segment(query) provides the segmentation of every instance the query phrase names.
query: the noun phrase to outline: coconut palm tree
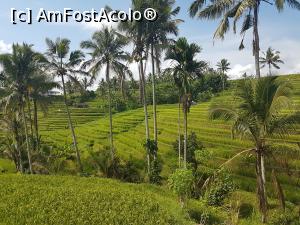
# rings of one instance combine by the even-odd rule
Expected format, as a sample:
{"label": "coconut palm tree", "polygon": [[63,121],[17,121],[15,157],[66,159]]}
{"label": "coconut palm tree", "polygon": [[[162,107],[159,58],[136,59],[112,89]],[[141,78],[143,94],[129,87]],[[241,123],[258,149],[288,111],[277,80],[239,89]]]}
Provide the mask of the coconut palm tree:
{"label": "coconut palm tree", "polygon": [[184,167],[186,168],[187,139],[188,121],[187,115],[190,109],[192,101],[191,96],[190,90],[191,86],[191,81],[196,78],[202,75],[203,70],[206,68],[207,64],[203,61],[199,61],[195,59],[196,55],[201,52],[201,48],[196,43],[189,44],[185,38],[180,38],[174,43],[176,44],[171,45],[166,53],[166,60],[172,60],[172,66],[168,69],[173,75],[176,86],[177,85],[179,92],[180,100],[179,104],[182,103],[182,108],[184,115]]}
{"label": "coconut palm tree", "polygon": [[278,51],[276,51],[270,47],[269,47],[266,52],[263,52],[264,57],[260,57],[260,60],[261,68],[264,68],[267,64],[269,71],[269,76],[271,76],[271,68],[272,66],[276,68],[276,69],[280,69],[279,65],[278,67],[278,63],[284,64],[282,63],[284,63],[280,58],[280,52]]}
{"label": "coconut palm tree", "polygon": [[48,48],[46,54],[45,54],[49,62],[46,62],[48,69],[52,75],[57,76],[61,78],[64,100],[64,101],[68,118],[69,127],[70,129],[73,141],[73,145],[76,153],[77,162],[79,171],[82,173],[83,169],[80,156],[80,152],[78,148],[77,140],[70,112],[67,101],[66,87],[65,82],[65,77],[72,78],[74,74],[83,73],[83,71],[77,69],[84,60],[84,55],[81,51],[77,50],[70,52],[70,40],[58,38],[54,41],[50,40],[51,39],[46,38],[46,43]]}
{"label": "coconut palm tree", "polygon": [[262,214],[262,222],[266,222],[267,202],[266,187],[265,164],[265,159],[268,155],[268,147],[270,144],[270,138],[279,137],[285,137],[293,132],[297,123],[299,123],[299,114],[281,113],[283,108],[284,110],[291,105],[291,85],[287,81],[283,81],[275,77],[267,77],[256,80],[254,79],[244,79],[239,82],[236,95],[237,104],[234,108],[224,105],[213,105],[210,111],[210,115],[211,119],[219,119],[232,120],[233,123],[232,128],[233,136],[239,135],[240,136],[249,138],[253,143],[253,148],[242,152],[242,153],[251,152],[256,155],[256,168],[258,197],[260,210]]}
{"label": "coconut palm tree", "polygon": [[227,79],[225,79],[227,75],[226,76],[226,72],[230,69],[229,65],[230,67],[230,64],[227,59],[222,59],[221,61],[217,63],[217,67],[220,72],[221,72],[222,78],[223,92],[225,89],[225,80]]}
{"label": "coconut palm tree", "polygon": [[118,73],[122,70],[124,71],[128,70],[127,66],[121,63],[128,58],[128,54],[127,54],[122,50],[127,44],[126,38],[116,33],[114,29],[106,27],[101,30],[94,33],[91,40],[81,42],[81,46],[82,48],[90,50],[91,59],[85,62],[83,66],[86,68],[88,67],[90,73],[94,76],[98,75],[103,67],[106,66],[106,81],[108,85],[108,94],[109,110],[110,132],[110,146],[112,159],[114,159],[115,151],[113,141],[113,126],[111,104],[111,81],[110,77],[111,71]]}
{"label": "coconut palm tree", "polygon": [[170,42],[168,35],[173,35],[178,36],[178,24],[183,20],[175,19],[174,18],[180,12],[180,7],[173,8],[175,1],[173,0],[151,0],[150,3],[152,8],[156,10],[156,12],[160,15],[156,21],[147,23],[147,34],[146,40],[148,45],[150,49],[151,62],[152,66],[152,83],[153,111],[154,133],[154,140],[157,144],[157,123],[156,100],[156,77],[155,79],[156,73],[160,71],[159,64],[162,51],[167,48]]}
{"label": "coconut palm tree", "polygon": [[236,27],[239,20],[243,19],[240,33],[243,37],[239,49],[243,49],[244,45],[243,43],[246,31],[252,28],[253,30],[253,51],[255,59],[256,77],[260,77],[259,53],[260,49],[259,33],[258,28],[260,7],[263,3],[267,4],[274,5],[280,13],[284,9],[284,5],[287,5],[293,8],[300,10],[300,2],[296,0],[275,0],[270,2],[265,0],[245,0],[233,1],[221,0],[211,1],[199,0],[195,0],[190,7],[189,12],[190,12],[190,16],[194,17],[196,16],[201,19],[211,19],[213,20],[221,18],[221,22],[215,32],[214,38],[219,38],[224,39],[225,33],[229,31],[230,25],[230,18],[233,22],[233,29],[236,33]]}
{"label": "coconut palm tree", "polygon": [[35,140],[36,150],[40,151],[39,150],[40,146],[40,140],[38,124],[38,106],[46,116],[48,110],[48,106],[50,103],[50,99],[47,95],[49,91],[55,88],[60,88],[60,85],[44,73],[40,72],[33,76],[30,81],[29,84],[28,91],[29,89],[29,96],[31,99],[33,103],[33,123],[35,136]]}
{"label": "coconut palm tree", "polygon": [[31,155],[31,147],[28,128],[28,119],[25,113],[26,102],[28,102],[28,86],[31,78],[40,67],[41,59],[40,54],[33,51],[32,49],[32,45],[25,44],[19,45],[17,44],[12,46],[12,53],[0,55],[0,62],[3,68],[5,80],[6,90],[8,93],[0,102],[5,104],[5,111],[13,111],[15,114],[19,112],[22,117],[22,120],[25,134],[25,138],[29,170],[30,173],[33,173]]}

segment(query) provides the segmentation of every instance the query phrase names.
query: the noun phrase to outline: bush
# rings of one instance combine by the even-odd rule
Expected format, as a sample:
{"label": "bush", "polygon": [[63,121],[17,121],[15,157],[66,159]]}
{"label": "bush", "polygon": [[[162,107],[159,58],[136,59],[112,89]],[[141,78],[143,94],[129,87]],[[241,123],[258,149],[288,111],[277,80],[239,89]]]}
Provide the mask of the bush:
{"label": "bush", "polygon": [[[187,163],[188,163],[192,166],[193,170],[196,170],[198,165],[198,162],[197,162],[195,153],[198,151],[202,151],[204,148],[204,147],[202,143],[197,137],[196,133],[194,132],[190,132],[192,133],[188,135],[187,155]],[[181,142],[181,147],[180,151],[182,158],[184,154],[184,136],[182,135],[180,136]],[[178,141],[177,139],[174,143],[173,141],[173,147],[174,151],[178,154]]]}
{"label": "bush", "polygon": [[133,159],[130,155],[130,159],[126,162],[124,166],[121,166],[120,170],[121,174],[121,180],[126,182],[137,183],[141,182],[142,179],[141,178],[139,173],[138,168],[135,164]]}
{"label": "bush", "polygon": [[298,216],[296,215],[291,211],[285,210],[287,211],[279,210],[275,210],[270,214],[268,223],[271,225],[299,225],[300,221]]}
{"label": "bush", "polygon": [[194,180],[193,173],[191,170],[183,169],[177,169],[169,178],[168,183],[171,190],[173,190],[174,193],[178,195],[181,205],[183,206],[186,201],[190,196],[192,191],[193,182]]}
{"label": "bush", "polygon": [[211,90],[209,90],[202,92],[198,93],[197,98],[196,98],[198,102],[206,102],[210,100],[213,96],[213,92],[212,94]]}
{"label": "bush", "polygon": [[206,194],[206,199],[208,204],[212,206],[221,206],[223,203],[226,197],[234,190],[235,190],[235,186],[230,176],[229,175],[224,173],[225,174],[218,174],[217,178],[215,179],[210,188]]}
{"label": "bush", "polygon": [[151,164],[150,169],[149,179],[150,183],[155,184],[161,184],[162,178],[160,175],[160,174],[162,170],[162,165],[158,159],[157,158],[153,160],[152,160]]}

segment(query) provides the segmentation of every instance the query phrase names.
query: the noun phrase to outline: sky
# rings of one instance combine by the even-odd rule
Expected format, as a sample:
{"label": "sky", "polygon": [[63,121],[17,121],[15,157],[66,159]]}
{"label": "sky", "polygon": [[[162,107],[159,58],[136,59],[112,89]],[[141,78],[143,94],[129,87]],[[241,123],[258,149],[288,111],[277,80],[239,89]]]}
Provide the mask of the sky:
{"label": "sky", "polygon": [[[11,52],[11,44],[25,42],[34,45],[35,50],[42,52],[46,51],[45,37],[53,38],[62,37],[70,39],[72,50],[78,49],[81,41],[89,39],[94,32],[102,27],[102,24],[92,23],[39,23],[35,22],[31,25],[25,24],[17,24],[15,25],[11,23],[11,7],[20,10],[31,8],[35,14],[41,8],[48,10],[62,10],[65,8],[70,8],[81,11],[95,9],[97,10],[108,5],[113,9],[119,9],[127,11],[131,4],[129,0],[42,0],[4,0],[1,2],[0,15],[0,53]],[[208,61],[211,66],[215,67],[216,63],[223,58],[228,59],[231,64],[229,73],[230,79],[239,78],[245,72],[249,75],[254,73],[254,58],[252,54],[251,37],[252,33],[249,32],[245,41],[245,49],[239,52],[238,47],[242,37],[238,34],[235,34],[231,31],[226,35],[224,40],[213,40],[213,34],[217,26],[219,21],[209,21],[189,18],[188,9],[193,0],[176,0],[176,6],[180,6],[181,10],[177,18],[184,20],[179,26],[179,37],[186,37],[190,42],[194,42],[201,46],[202,51],[197,57],[202,60]],[[260,10],[259,33],[260,31],[261,50],[265,51],[269,46],[281,52],[281,57],[285,63],[275,73],[282,74],[300,73],[300,12],[294,9],[286,8],[283,12],[278,13],[275,7],[263,2]],[[138,74],[135,66],[131,65],[134,74]],[[267,74],[267,69],[263,69],[262,73]],[[100,77],[105,75],[101,72]],[[164,66],[168,66],[165,62]]]}

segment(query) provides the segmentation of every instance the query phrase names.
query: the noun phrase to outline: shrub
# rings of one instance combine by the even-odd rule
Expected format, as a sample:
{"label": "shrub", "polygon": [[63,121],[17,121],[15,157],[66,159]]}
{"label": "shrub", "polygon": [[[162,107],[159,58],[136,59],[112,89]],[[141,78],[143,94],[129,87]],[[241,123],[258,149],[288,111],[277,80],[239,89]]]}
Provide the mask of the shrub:
{"label": "shrub", "polygon": [[[187,161],[192,167],[195,171],[197,169],[198,163],[196,159],[196,154],[195,156],[196,151],[200,151],[204,149],[204,147],[202,143],[197,137],[196,133],[194,132],[190,132],[192,133],[188,135],[187,156]],[[181,140],[181,147],[180,152],[182,157],[184,153],[184,138],[182,134],[180,138]],[[173,147],[174,151],[178,154],[178,141],[177,139],[174,143],[173,141]]]}
{"label": "shrub", "polygon": [[206,194],[206,199],[208,204],[212,206],[221,206],[223,203],[225,199],[235,188],[235,186],[231,178],[228,174],[224,173],[220,174],[219,173],[216,179],[215,179],[210,188]]}
{"label": "shrub", "polygon": [[151,164],[150,169],[149,179],[150,183],[155,184],[161,184],[162,178],[160,175],[160,174],[162,170],[162,165],[158,159],[157,158],[153,160],[152,160]]}
{"label": "shrub", "polygon": [[133,159],[131,155],[130,158],[128,161],[127,160],[124,166],[121,166],[120,170],[121,174],[121,180],[126,182],[137,183],[141,182],[142,178],[141,180],[140,174],[138,170],[138,168],[135,164]]}
{"label": "shrub", "polygon": [[191,170],[183,169],[177,169],[169,178],[168,183],[171,190],[173,190],[174,193],[178,195],[180,203],[181,203],[182,207],[184,204],[190,196],[191,194],[193,182],[194,180],[193,173]]}
{"label": "shrub", "polygon": [[292,211],[275,210],[270,214],[268,223],[271,225],[298,225],[299,223],[299,217],[293,213],[293,211]]}
{"label": "shrub", "polygon": [[212,94],[211,90],[209,90],[202,92],[198,93],[197,98],[196,98],[198,102],[206,102],[210,100],[213,96],[213,92]]}

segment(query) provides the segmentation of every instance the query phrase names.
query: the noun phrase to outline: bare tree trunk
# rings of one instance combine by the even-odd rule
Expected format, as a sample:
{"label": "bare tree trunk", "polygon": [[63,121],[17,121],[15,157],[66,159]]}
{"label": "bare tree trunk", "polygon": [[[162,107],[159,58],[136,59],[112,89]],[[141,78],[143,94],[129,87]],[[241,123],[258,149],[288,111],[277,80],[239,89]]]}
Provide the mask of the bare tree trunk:
{"label": "bare tree trunk", "polygon": [[37,107],[37,104],[36,99],[33,100],[34,110],[34,120],[35,136],[37,147],[38,152],[40,148],[39,137],[38,121]]}
{"label": "bare tree trunk", "polygon": [[28,131],[27,126],[27,122],[25,113],[24,104],[22,101],[21,103],[22,117],[24,126],[26,142],[27,155],[28,159],[29,169],[30,173],[33,174],[31,158],[30,146],[29,139]]}
{"label": "bare tree trunk", "polygon": [[108,61],[107,63],[106,72],[106,81],[108,85],[108,94],[109,110],[109,115],[110,131],[110,143],[111,155],[113,161],[114,159],[114,152],[113,135],[113,125],[112,118],[111,101],[111,84],[110,80],[109,69],[110,65]]}
{"label": "bare tree trunk", "polygon": [[259,207],[260,211],[262,214],[262,222],[265,223],[266,223],[267,204],[266,200],[266,196],[264,184],[263,177],[262,173],[261,160],[262,153],[260,148],[257,148],[257,155],[256,164],[257,182],[257,195],[259,203]]}
{"label": "bare tree trunk", "polygon": [[[145,127],[146,137],[146,141],[150,140],[149,128],[148,119],[147,105],[146,92],[146,87],[144,74],[143,65],[142,57],[139,62],[140,64],[139,69],[140,67],[140,74],[142,86],[143,102],[144,107],[145,121]],[[148,173],[150,173],[150,153],[148,149],[147,156]]]}
{"label": "bare tree trunk", "polygon": [[187,110],[185,106],[184,111],[184,167],[186,170],[187,166],[187,125],[188,127],[187,122]]}
{"label": "bare tree trunk", "polygon": [[151,46],[151,51],[152,69],[152,87],[153,105],[153,112],[154,130],[154,140],[157,144],[157,138],[158,134],[157,127],[157,118],[156,101],[156,89],[155,72],[155,65],[154,52],[154,48],[152,44]]}
{"label": "bare tree trunk", "polygon": [[259,43],[258,25],[258,13],[259,3],[260,5],[259,0],[256,0],[256,6],[254,8],[254,22],[253,26],[254,38],[253,48],[255,59],[256,78],[260,78],[260,72],[259,55],[260,48]]}
{"label": "bare tree trunk", "polygon": [[80,154],[77,143],[77,139],[75,133],[75,132],[71,118],[70,112],[69,109],[67,102],[67,97],[66,92],[64,79],[64,75],[61,75],[62,83],[63,87],[64,101],[68,118],[68,121],[72,136],[73,140],[73,144],[76,152],[76,155],[78,166],[80,172],[83,172],[82,164],[81,161]]}
{"label": "bare tree trunk", "polygon": [[179,94],[178,110],[178,164],[180,169],[181,165],[181,125],[180,127],[181,121],[180,116],[181,112],[180,103],[180,96]]}

